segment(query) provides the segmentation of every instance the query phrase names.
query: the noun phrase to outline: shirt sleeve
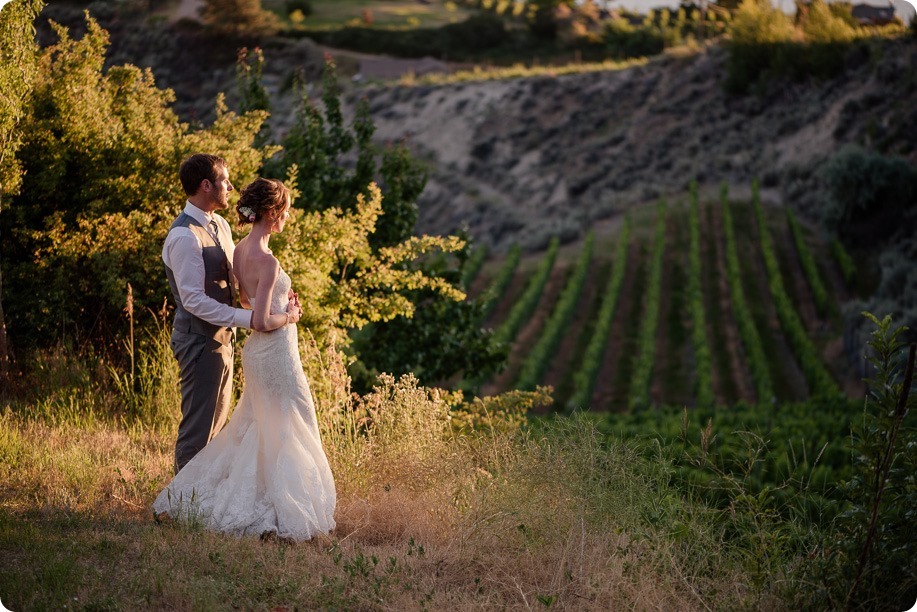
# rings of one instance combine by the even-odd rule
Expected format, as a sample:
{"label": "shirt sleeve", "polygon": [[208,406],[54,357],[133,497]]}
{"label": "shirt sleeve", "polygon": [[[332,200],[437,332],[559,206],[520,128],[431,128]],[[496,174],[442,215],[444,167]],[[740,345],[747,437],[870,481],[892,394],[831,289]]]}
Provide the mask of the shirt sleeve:
{"label": "shirt sleeve", "polygon": [[226,305],[206,295],[204,290],[205,274],[201,244],[194,234],[184,228],[174,228],[167,236],[163,249],[163,262],[172,270],[182,305],[190,313],[207,322],[217,326],[251,328],[251,311]]}

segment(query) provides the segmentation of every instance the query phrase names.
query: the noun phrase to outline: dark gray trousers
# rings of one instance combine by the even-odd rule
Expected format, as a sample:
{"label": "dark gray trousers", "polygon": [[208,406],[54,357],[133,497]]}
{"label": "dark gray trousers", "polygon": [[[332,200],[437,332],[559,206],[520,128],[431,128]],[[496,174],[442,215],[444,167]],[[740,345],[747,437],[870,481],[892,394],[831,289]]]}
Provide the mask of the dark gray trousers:
{"label": "dark gray trousers", "polygon": [[170,345],[180,367],[181,406],[182,418],[178,429],[174,468],[176,473],[202,449],[222,428],[226,423],[230,407],[233,372],[233,347],[231,342],[225,345],[212,338],[197,334],[173,330]]}

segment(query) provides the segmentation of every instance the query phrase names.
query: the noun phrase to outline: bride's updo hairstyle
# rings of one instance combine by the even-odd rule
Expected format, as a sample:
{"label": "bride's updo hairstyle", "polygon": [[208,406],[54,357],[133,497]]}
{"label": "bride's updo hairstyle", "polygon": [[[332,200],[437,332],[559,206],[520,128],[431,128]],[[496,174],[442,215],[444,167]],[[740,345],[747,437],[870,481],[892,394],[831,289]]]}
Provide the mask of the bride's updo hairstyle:
{"label": "bride's updo hairstyle", "polygon": [[290,191],[280,180],[274,179],[258,178],[242,190],[236,209],[239,217],[239,222],[243,225],[260,221],[267,212],[273,210],[280,211],[290,203]]}

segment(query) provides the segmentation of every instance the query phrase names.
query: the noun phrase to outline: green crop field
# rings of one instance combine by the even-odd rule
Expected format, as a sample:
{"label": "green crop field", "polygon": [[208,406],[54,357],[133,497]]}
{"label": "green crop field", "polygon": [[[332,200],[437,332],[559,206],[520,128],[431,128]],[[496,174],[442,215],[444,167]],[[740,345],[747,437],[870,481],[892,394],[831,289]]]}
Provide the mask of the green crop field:
{"label": "green crop field", "polygon": [[[489,391],[505,391],[517,384],[519,368],[525,368],[524,387],[551,383],[559,392],[556,406],[567,406],[576,388],[575,406],[599,411],[628,412],[630,402],[640,406],[727,406],[742,402],[768,403],[801,400],[817,395],[858,392],[863,388],[845,362],[826,357],[827,347],[837,340],[838,297],[822,286],[816,299],[810,280],[814,261],[824,268],[838,267],[831,244],[812,232],[803,235],[795,218],[757,201],[732,200],[725,192],[721,198],[692,203],[689,193],[653,210],[642,209],[632,214],[633,231],[604,238],[630,242],[617,248],[595,249],[591,271],[604,270],[604,275],[584,279],[586,285],[598,283],[593,293],[616,295],[613,314],[601,313],[583,291],[558,299],[568,279],[585,265],[576,256],[585,248],[576,243],[562,248],[549,277],[545,265],[554,255],[529,254],[520,266],[505,267],[500,256],[490,258],[480,272],[498,279],[501,295],[494,295],[486,324],[512,345],[508,370],[515,375],[499,377],[484,387]],[[596,381],[588,398],[574,379],[584,367]],[[529,275],[537,264],[540,272],[536,280],[512,282],[505,274]],[[602,335],[578,342],[585,330]],[[617,375],[601,377],[603,369]],[[719,283],[721,270],[728,278]],[[607,272],[617,265],[615,276]]]}

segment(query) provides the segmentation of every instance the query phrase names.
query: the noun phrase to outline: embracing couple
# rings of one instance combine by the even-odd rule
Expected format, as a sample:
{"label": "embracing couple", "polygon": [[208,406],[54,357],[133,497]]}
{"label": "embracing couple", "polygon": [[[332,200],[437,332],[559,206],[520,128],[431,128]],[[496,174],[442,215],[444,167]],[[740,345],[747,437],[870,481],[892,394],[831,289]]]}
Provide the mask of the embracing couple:
{"label": "embracing couple", "polygon": [[[333,529],[336,489],[321,443],[312,396],[299,359],[296,324],[303,312],[289,279],[268,247],[271,234],[283,231],[291,203],[289,190],[278,180],[259,178],[243,189],[236,208],[240,224],[252,226],[250,233],[234,247],[228,222],[214,212],[229,209],[228,195],[233,189],[225,161],[213,155],[194,154],[183,162],[178,173],[188,201],[166,236],[162,256],[176,307],[171,346],[180,368],[182,414],[175,451],[175,477],[153,504],[154,515],[176,518],[195,517],[209,528],[238,535],[274,535],[284,539],[304,540]],[[253,329],[241,353],[246,385],[231,420],[227,423],[233,373],[234,327]]]}

